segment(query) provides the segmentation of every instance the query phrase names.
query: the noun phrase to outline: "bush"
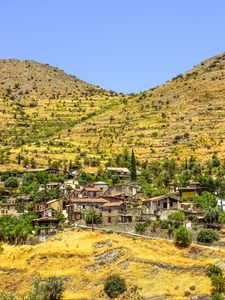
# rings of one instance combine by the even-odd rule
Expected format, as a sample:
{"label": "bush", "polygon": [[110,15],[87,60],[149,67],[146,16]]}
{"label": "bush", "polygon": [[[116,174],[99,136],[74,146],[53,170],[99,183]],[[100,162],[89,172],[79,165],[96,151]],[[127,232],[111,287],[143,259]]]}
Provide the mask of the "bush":
{"label": "bush", "polygon": [[212,292],[213,294],[218,293],[224,293],[225,291],[225,277],[224,277],[220,275],[217,276],[215,275],[211,277],[212,287],[213,287]]}
{"label": "bush", "polygon": [[126,285],[125,280],[118,275],[114,274],[108,276],[105,283],[104,288],[105,293],[111,298],[114,298],[126,291]]}
{"label": "bush", "polygon": [[190,233],[184,226],[180,226],[179,228],[175,230],[174,238],[175,242],[176,245],[180,247],[187,247],[191,244],[192,240],[191,234]]}
{"label": "bush", "polygon": [[0,299],[3,300],[16,300],[15,296],[13,294],[3,291],[4,292],[0,292]]}
{"label": "bush", "polygon": [[62,279],[55,277],[49,277],[43,280],[39,277],[38,277],[34,280],[31,291],[25,296],[23,300],[60,300],[64,289],[64,284],[62,280]]}
{"label": "bush", "polygon": [[219,293],[215,293],[214,295],[213,293],[211,300],[225,300],[224,296],[223,295]]}
{"label": "bush", "polygon": [[9,189],[17,188],[19,186],[18,181],[15,177],[9,177],[5,182],[4,184],[6,188],[11,188]]}
{"label": "bush", "polygon": [[143,234],[146,230],[149,224],[146,222],[142,222],[144,223],[137,223],[135,226],[135,232],[141,234]]}
{"label": "bush", "polygon": [[168,221],[172,223],[173,224],[175,228],[177,228],[184,223],[184,222],[186,218],[185,214],[182,212],[179,211],[171,213],[168,217]]}
{"label": "bush", "polygon": [[197,240],[198,242],[207,243],[214,243],[212,242],[217,241],[219,240],[219,236],[218,233],[211,229],[203,229],[198,233]]}
{"label": "bush", "polygon": [[90,210],[90,211],[87,212],[85,216],[85,221],[87,225],[96,224],[100,224],[102,220],[101,219],[100,214],[95,211]]}
{"label": "bush", "polygon": [[206,270],[206,275],[210,278],[213,276],[222,276],[222,272],[221,268],[218,267],[218,266],[211,264],[209,264]]}

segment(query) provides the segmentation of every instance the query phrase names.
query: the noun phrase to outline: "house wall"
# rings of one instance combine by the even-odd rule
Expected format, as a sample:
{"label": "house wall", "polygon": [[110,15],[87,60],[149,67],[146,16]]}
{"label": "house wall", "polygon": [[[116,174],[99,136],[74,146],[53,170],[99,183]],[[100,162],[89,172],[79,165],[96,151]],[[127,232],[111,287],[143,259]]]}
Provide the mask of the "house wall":
{"label": "house wall", "polygon": [[62,211],[63,205],[63,199],[60,199],[58,200],[48,204],[48,206],[56,210],[57,211]]}
{"label": "house wall", "polygon": [[119,221],[119,214],[118,210],[113,209],[112,208],[110,213],[108,210],[106,210],[102,211],[102,223],[103,225],[110,224],[117,224]]}
{"label": "house wall", "polygon": [[196,196],[196,192],[194,191],[182,191],[181,194],[182,199],[192,198]]}

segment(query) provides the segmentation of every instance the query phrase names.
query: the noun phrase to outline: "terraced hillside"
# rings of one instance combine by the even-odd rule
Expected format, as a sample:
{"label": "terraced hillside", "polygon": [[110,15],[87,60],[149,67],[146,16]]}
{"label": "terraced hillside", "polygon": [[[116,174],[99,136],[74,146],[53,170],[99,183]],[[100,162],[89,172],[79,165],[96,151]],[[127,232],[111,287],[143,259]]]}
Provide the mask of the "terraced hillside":
{"label": "terraced hillside", "polygon": [[100,148],[104,148],[108,154],[112,151],[116,152],[126,146],[133,146],[140,157],[147,159],[165,157],[183,157],[193,155],[200,159],[205,159],[210,156],[215,152],[219,152],[219,156],[224,156],[225,142],[224,144],[225,121],[225,113],[224,109],[225,99],[225,54],[223,54],[203,62],[190,71],[177,77],[161,86],[140,94],[126,97],[126,101],[112,110],[101,115],[101,117],[94,117],[86,122],[75,127],[71,133],[71,136],[75,135],[81,138],[76,139],[83,142],[83,147],[93,148],[93,138],[95,135],[95,140],[101,141]]}
{"label": "terraced hillside", "polygon": [[[207,263],[215,263],[224,267],[225,249],[218,250],[201,246],[192,246],[187,249],[177,249],[172,243],[161,241],[154,241],[125,237],[115,234],[103,234],[95,232],[81,231],[68,231],[57,235],[46,242],[32,246],[28,245],[18,246],[3,245],[4,250],[0,257],[0,288],[21,295],[28,290],[34,277],[38,274],[42,276],[57,276],[64,279],[65,289],[62,299],[107,299],[103,291],[104,280],[110,273],[117,273],[126,279],[128,290],[126,295],[123,299],[149,299],[154,296],[163,296],[159,299],[172,299],[176,300],[189,299],[195,295],[210,294],[210,281],[204,274]],[[188,292],[189,296],[184,296]]]}
{"label": "terraced hillside", "polygon": [[38,165],[46,165],[49,160],[61,160],[65,164],[84,153],[90,156],[99,156],[103,161],[106,157],[122,151],[127,147],[133,147],[140,159],[152,159],[166,157],[188,157],[192,155],[201,160],[207,159],[216,151],[220,157],[224,157],[225,144],[224,140],[225,124],[225,113],[224,109],[225,97],[225,54],[224,53],[201,63],[186,73],[177,77],[157,88],[148,90],[142,93],[131,95],[116,94],[88,84],[55,68],[45,65],[30,61],[0,60],[0,84],[1,152],[0,156],[1,168],[18,167],[16,163],[16,155],[22,150],[29,158],[33,157]]}
{"label": "terraced hillside", "polygon": [[0,60],[0,130],[1,128],[0,137],[1,150],[0,161],[3,166],[13,167],[16,160],[16,154],[23,149],[29,148],[29,157],[34,156],[39,164],[46,164],[48,159],[55,157],[61,157],[63,153],[69,154],[74,160],[75,150],[72,142],[65,143],[61,137],[63,131],[65,137],[75,125],[103,112],[109,109],[121,101],[121,97],[111,91],[106,91],[100,88],[86,83],[57,69],[50,66],[31,61],[7,60]]}

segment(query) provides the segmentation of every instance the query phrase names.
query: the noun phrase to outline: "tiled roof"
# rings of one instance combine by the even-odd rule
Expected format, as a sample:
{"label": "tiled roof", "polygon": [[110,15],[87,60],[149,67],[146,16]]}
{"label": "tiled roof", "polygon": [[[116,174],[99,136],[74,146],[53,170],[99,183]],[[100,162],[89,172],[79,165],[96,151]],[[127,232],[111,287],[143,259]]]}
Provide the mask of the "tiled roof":
{"label": "tiled roof", "polygon": [[78,199],[74,199],[70,202],[75,203],[108,203],[108,201],[102,198],[76,198]]}
{"label": "tiled roof", "polygon": [[114,207],[115,206],[116,207],[121,205],[124,203],[121,201],[119,202],[112,202],[106,203],[102,206],[105,207]]}

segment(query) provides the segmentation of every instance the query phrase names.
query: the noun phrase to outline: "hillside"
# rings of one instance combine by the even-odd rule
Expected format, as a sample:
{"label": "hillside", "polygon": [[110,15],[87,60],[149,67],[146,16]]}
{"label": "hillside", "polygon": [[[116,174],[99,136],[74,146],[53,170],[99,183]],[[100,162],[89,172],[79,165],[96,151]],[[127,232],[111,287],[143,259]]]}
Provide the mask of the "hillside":
{"label": "hillside", "polygon": [[204,275],[206,264],[211,263],[217,263],[224,266],[225,253],[223,249],[218,250],[201,246],[192,246],[187,249],[177,249],[172,243],[161,241],[154,241],[125,237],[115,234],[103,234],[95,232],[79,231],[66,231],[55,236],[46,242],[32,246],[28,245],[18,246],[3,245],[4,250],[0,257],[0,288],[14,293],[23,294],[28,290],[35,275],[48,276],[59,276],[65,280],[65,290],[63,299],[107,299],[103,291],[103,283],[108,274],[117,273],[126,279],[128,290],[127,295],[124,299],[139,299],[131,291],[136,285],[139,295],[148,300],[153,296],[166,296],[170,299],[178,300],[187,299],[184,295],[184,290],[189,290],[190,286],[195,286],[195,290],[191,291],[191,295],[210,294],[210,280]]}
{"label": "hillside", "polygon": [[0,103],[1,133],[0,137],[1,147],[0,161],[2,168],[16,167],[16,155],[22,149],[29,158],[34,157],[38,165],[46,165],[49,159],[56,160],[61,159],[63,163],[73,160],[83,152],[90,156],[97,156],[101,159],[123,151],[126,147],[135,149],[137,156],[141,159],[151,159],[167,157],[188,157],[192,155],[201,160],[208,159],[215,151],[222,158],[225,147],[224,141],[225,119],[224,107],[225,99],[225,54],[221,54],[203,62],[184,74],[177,77],[156,88],[138,94],[128,95],[116,94],[88,84],[55,68],[31,61],[5,60],[0,60]]}

